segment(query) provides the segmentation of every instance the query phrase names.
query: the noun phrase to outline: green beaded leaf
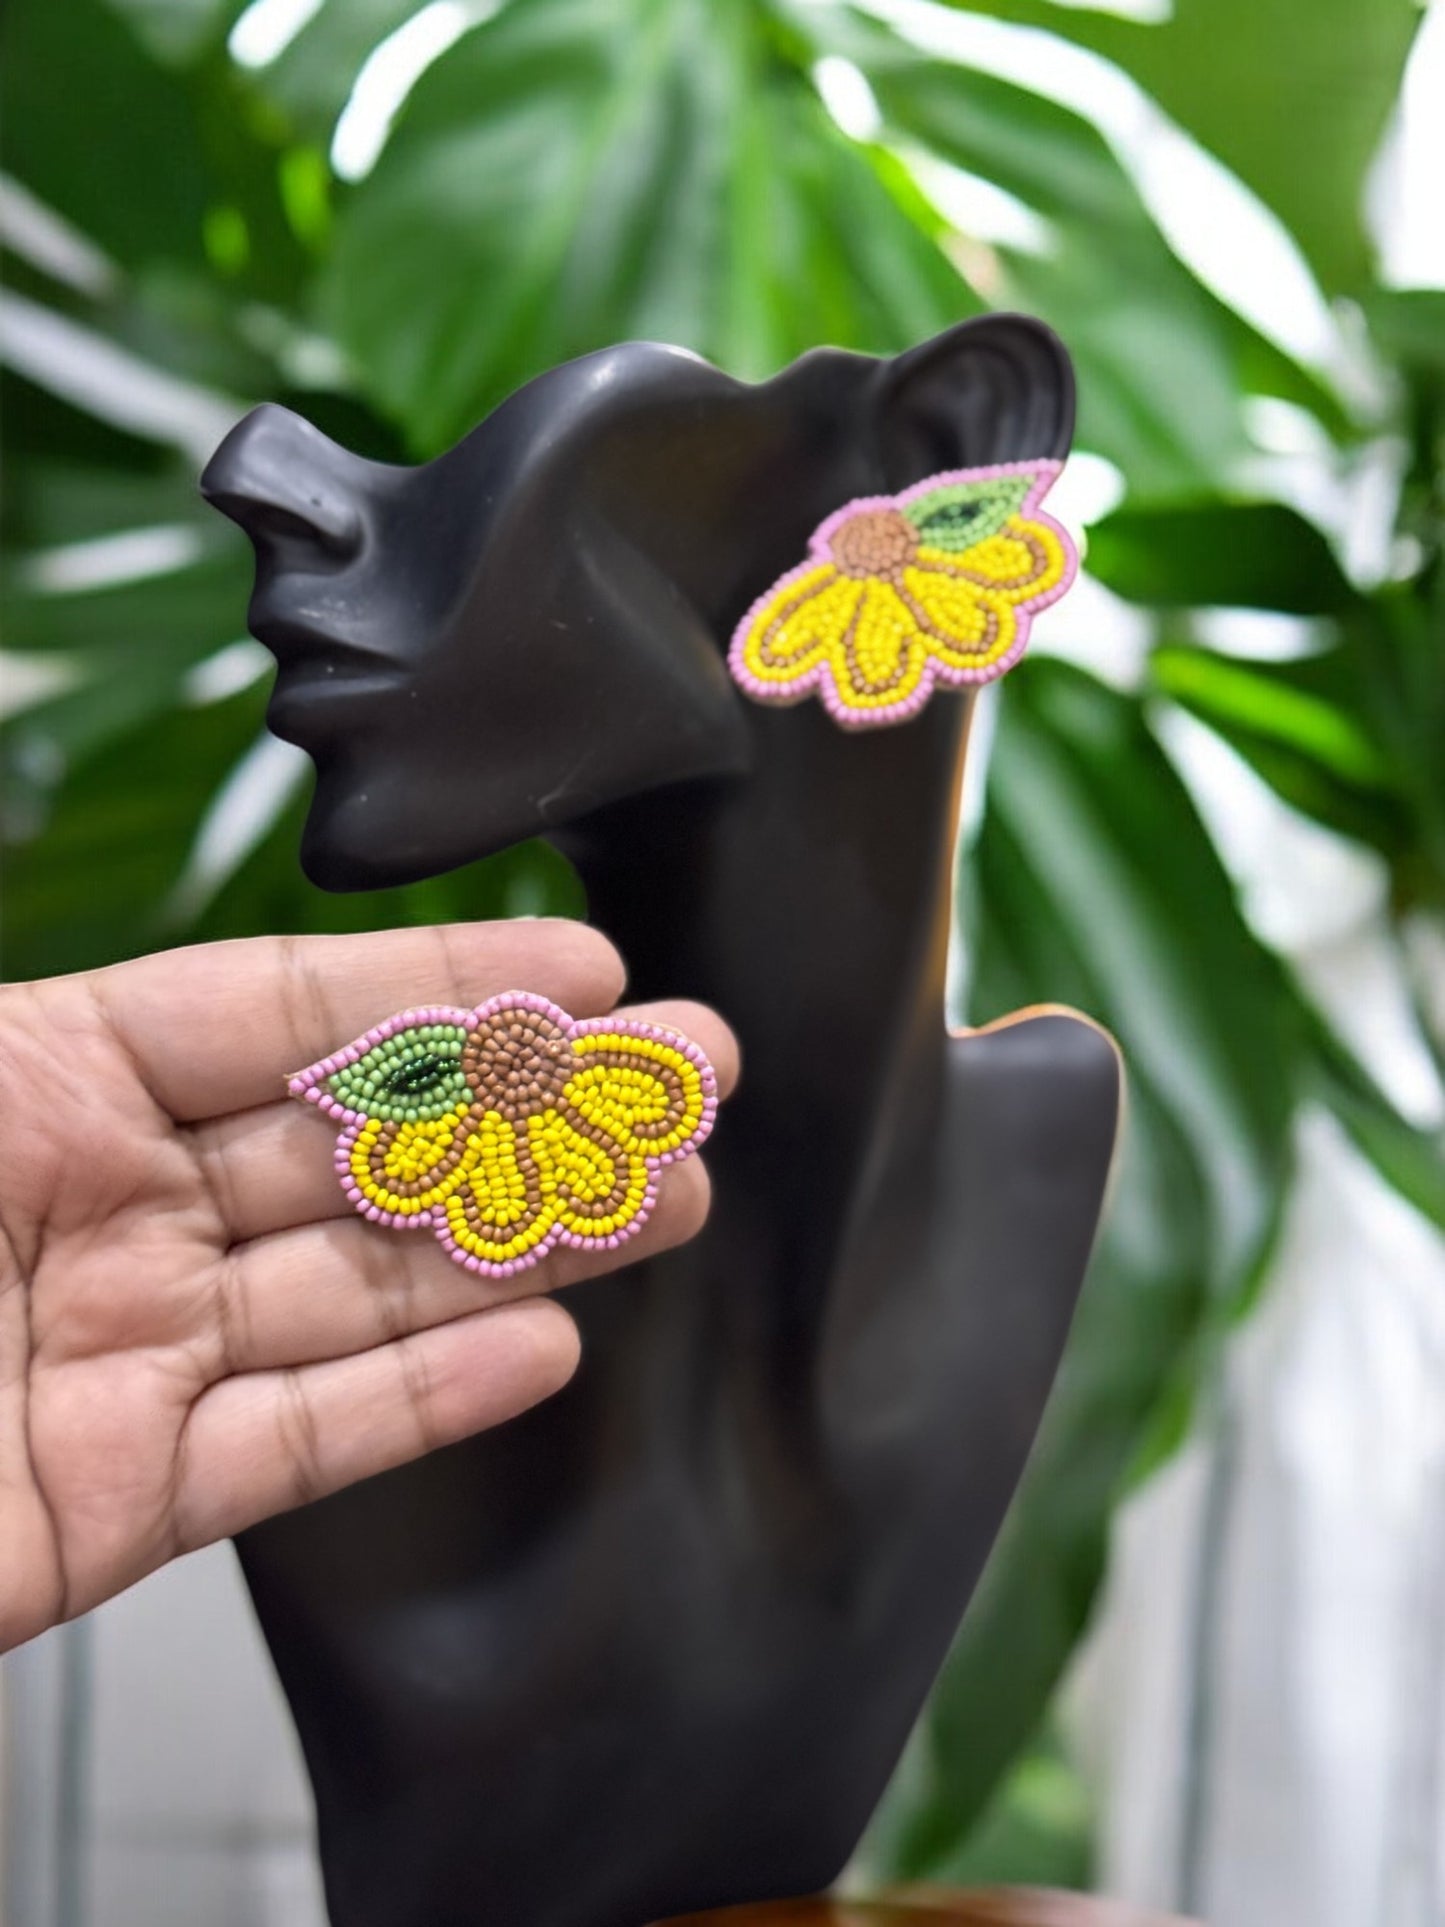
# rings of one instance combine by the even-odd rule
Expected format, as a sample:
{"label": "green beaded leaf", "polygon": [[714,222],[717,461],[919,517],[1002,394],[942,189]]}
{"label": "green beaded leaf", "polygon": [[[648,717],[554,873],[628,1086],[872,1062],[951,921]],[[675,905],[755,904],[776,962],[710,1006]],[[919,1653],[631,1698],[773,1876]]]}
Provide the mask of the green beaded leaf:
{"label": "green beaded leaf", "polygon": [[946,484],[915,499],[903,508],[903,515],[915,527],[926,546],[950,552],[963,551],[1001,530],[1012,515],[1018,514],[1036,478],[1029,473]]}
{"label": "green beaded leaf", "polygon": [[461,1026],[442,1023],[411,1026],[392,1035],[327,1080],[330,1093],[347,1108],[374,1119],[411,1122],[434,1120],[469,1106],[472,1094],[460,1067],[466,1032]]}

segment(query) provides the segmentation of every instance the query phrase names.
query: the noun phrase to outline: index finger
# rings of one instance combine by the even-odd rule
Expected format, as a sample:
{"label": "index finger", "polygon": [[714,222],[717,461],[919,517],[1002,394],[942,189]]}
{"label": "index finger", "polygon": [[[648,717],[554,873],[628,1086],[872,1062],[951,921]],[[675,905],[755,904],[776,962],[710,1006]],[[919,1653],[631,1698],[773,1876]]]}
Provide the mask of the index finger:
{"label": "index finger", "polygon": [[400,1008],[433,1004],[472,1006],[511,988],[537,991],[579,1018],[604,1014],[614,1007],[625,983],[625,970],[615,948],[594,929],[568,920],[527,920],[402,929],[360,934],[239,939],[158,954],[91,973],[88,987],[155,1098],[178,1122],[218,1117],[277,1098],[287,1075],[340,1047]]}

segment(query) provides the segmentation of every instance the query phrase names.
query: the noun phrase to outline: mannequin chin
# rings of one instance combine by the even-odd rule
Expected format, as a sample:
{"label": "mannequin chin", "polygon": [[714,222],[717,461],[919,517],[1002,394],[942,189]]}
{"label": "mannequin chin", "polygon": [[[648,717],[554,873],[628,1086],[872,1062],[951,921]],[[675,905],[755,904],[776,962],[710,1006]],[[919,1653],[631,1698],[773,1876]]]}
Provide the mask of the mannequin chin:
{"label": "mannequin chin", "polygon": [[317,759],[316,783],[301,838],[301,866],[309,881],[328,891],[344,893],[399,887],[437,876],[509,845],[526,833],[505,822],[492,826],[494,834],[488,837],[479,824],[460,819],[447,825],[444,834],[434,817],[417,808],[415,787],[389,762],[370,767],[364,758]]}

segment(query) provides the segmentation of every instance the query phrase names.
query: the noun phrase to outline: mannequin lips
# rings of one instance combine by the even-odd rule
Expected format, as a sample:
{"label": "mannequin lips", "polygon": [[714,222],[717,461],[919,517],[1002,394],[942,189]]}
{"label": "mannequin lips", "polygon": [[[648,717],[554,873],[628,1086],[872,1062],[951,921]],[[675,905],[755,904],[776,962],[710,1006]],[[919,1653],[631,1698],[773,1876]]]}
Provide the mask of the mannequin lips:
{"label": "mannequin lips", "polygon": [[250,629],[277,660],[278,672],[267,716],[275,732],[296,741],[316,733],[318,723],[326,733],[333,700],[350,710],[355,702],[368,696],[394,695],[404,673],[392,658],[329,633],[307,620],[252,607]]}
{"label": "mannequin lips", "polygon": [[267,709],[267,723],[273,733],[304,748],[357,725],[357,709],[369,702],[395,703],[399,686],[396,678],[327,672],[324,667],[309,671],[291,671],[279,673]]}

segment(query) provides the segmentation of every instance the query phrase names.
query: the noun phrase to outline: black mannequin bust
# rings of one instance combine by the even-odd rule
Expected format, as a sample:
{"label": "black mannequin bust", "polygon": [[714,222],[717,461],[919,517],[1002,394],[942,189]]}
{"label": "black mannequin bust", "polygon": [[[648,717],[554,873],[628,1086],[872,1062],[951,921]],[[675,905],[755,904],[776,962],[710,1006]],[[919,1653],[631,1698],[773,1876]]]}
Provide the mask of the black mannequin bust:
{"label": "black mannequin bust", "polygon": [[960,1038],[943,1021],[956,806],[971,700],[944,692],[907,725],[848,734],[814,702],[779,711],[748,702],[725,673],[730,629],[835,507],[951,468],[1065,454],[1073,421],[1071,369],[1055,337],[1028,319],[975,320],[892,361],[821,350],[754,387],[677,350],[630,343],[536,378],[445,456],[413,470],[359,460],[283,409],[262,407],[233,430],[205,472],[205,494],[252,536],[258,564],[250,626],[281,664],[269,718],[318,768],[302,860],[320,885],[349,890],[429,876],[542,832],[579,865],[593,918],[622,948],[636,999],[687,995],[716,1005],[741,1037],[745,1079],[709,1144],[713,1216],[696,1242],[570,1292],[585,1359],[570,1388],[520,1421],[250,1531],[240,1556],[298,1726],[316,1793],[328,1900],[336,1927],[637,1927],[675,1912],[820,1889],[839,1872],[877,1801],[949,1644],[1030,1449],[1083,1277],[1114,1141],[1120,1077],[1112,1043],[1083,1018],[1048,1009]]}

